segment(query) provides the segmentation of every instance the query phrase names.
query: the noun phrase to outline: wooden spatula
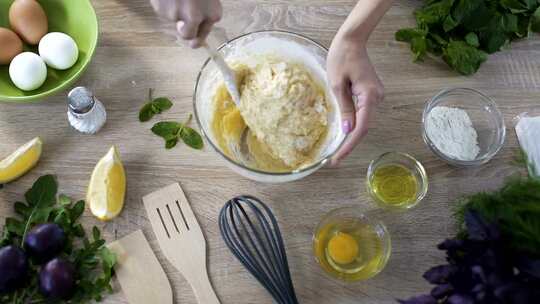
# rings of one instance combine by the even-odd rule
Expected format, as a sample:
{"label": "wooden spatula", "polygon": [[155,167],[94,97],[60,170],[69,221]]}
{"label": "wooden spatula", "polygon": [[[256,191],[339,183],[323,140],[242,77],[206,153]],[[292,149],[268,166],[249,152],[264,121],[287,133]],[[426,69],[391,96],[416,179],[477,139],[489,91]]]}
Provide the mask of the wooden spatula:
{"label": "wooden spatula", "polygon": [[143,234],[141,229],[127,236],[108,245],[109,249],[117,254],[117,265],[115,269],[116,276],[127,299],[130,304],[143,304],[154,303],[173,304],[173,296],[170,284],[164,271]]}
{"label": "wooden spatula", "polygon": [[194,291],[199,303],[204,304],[218,304],[220,303],[213,289],[208,276],[206,261],[206,242],[200,227],[179,183],[176,183],[143,197],[143,201],[154,232],[164,254],[167,258],[187,280]]}

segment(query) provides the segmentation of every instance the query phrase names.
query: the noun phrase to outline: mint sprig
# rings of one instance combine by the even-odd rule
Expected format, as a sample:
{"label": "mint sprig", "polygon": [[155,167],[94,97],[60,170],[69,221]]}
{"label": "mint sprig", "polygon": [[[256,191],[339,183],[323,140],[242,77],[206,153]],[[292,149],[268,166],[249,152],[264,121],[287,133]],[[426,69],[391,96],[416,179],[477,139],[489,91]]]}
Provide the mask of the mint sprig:
{"label": "mint sprig", "polygon": [[192,118],[191,113],[186,122],[182,123],[173,121],[164,121],[156,123],[151,129],[153,133],[161,137],[165,140],[165,145],[166,149],[170,149],[176,146],[180,140],[190,147],[198,150],[202,149],[204,145],[203,140],[200,134],[196,131],[190,127],[188,125]]}
{"label": "mint sprig", "polygon": [[154,115],[159,114],[171,108],[173,104],[168,98],[164,97],[159,97],[154,99],[152,96],[153,89],[149,89],[148,101],[141,109],[139,113],[139,121],[144,122],[149,121]]}

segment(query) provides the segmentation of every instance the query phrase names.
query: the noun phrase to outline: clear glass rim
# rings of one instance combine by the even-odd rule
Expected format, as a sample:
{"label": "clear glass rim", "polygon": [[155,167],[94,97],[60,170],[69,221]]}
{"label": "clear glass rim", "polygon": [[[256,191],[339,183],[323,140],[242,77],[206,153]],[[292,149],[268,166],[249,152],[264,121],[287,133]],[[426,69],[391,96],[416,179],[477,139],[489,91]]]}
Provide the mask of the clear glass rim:
{"label": "clear glass rim", "polygon": [[[200,129],[207,141],[215,151],[231,164],[239,167],[250,172],[270,176],[288,176],[292,174],[298,174],[317,169],[323,166],[337,153],[344,143],[347,137],[346,135],[341,142],[337,145],[336,149],[321,159],[306,167],[285,172],[270,172],[248,167],[236,161],[221,151],[221,150],[211,139],[201,122],[197,108],[197,95],[200,79],[204,70],[211,61],[211,58],[207,58],[203,64],[197,76],[193,97],[194,116]],[[292,32],[279,30],[263,30],[259,31],[255,31],[243,34],[232,39],[220,45],[216,51],[220,51],[231,43],[250,35],[264,33],[272,34],[273,33],[284,34],[297,37],[308,41],[323,51],[328,52],[328,49],[323,45],[304,35]]]}
{"label": "clear glass rim", "polygon": [[[325,275],[331,278],[342,282],[353,283],[365,281],[378,275],[386,266],[390,258],[392,251],[392,243],[391,236],[386,226],[382,220],[368,216],[367,214],[374,209],[363,211],[357,209],[359,208],[352,206],[346,206],[331,210],[324,215],[316,226],[312,233],[312,253],[315,260]],[[385,246],[383,265],[378,271],[367,278],[355,280],[348,280],[330,272],[326,271],[316,253],[315,243],[317,234],[322,228],[327,220],[335,216],[339,213],[345,211],[349,211],[353,218],[359,218],[366,222],[370,225],[377,229],[380,229],[384,235],[382,239]]]}
{"label": "clear glass rim", "polygon": [[[453,88],[447,88],[442,90],[426,102],[422,116],[422,137],[425,143],[433,153],[443,160],[452,165],[466,167],[477,166],[485,163],[492,159],[500,150],[504,145],[506,134],[506,127],[503,115],[493,99],[481,92],[472,88],[457,87]],[[480,98],[494,110],[495,117],[499,121],[501,126],[497,131],[498,135],[498,139],[496,143],[496,148],[489,151],[481,157],[471,160],[460,160],[449,157],[439,150],[427,135],[426,126],[427,117],[436,104],[441,100],[441,98],[453,92],[463,92],[480,96]]]}
{"label": "clear glass rim", "polygon": [[[429,188],[429,179],[425,168],[420,161],[419,161],[411,155],[403,152],[391,151],[382,154],[370,162],[366,176],[366,185],[368,192],[373,200],[380,206],[385,209],[396,210],[407,210],[412,208],[416,206],[424,199],[428,192]],[[410,161],[414,164],[416,170],[419,174],[421,178],[422,182],[422,186],[420,194],[416,198],[415,202],[411,204],[404,206],[392,206],[381,201],[375,194],[371,186],[370,180],[376,169],[381,161],[391,155],[395,155],[401,158],[404,158]]]}

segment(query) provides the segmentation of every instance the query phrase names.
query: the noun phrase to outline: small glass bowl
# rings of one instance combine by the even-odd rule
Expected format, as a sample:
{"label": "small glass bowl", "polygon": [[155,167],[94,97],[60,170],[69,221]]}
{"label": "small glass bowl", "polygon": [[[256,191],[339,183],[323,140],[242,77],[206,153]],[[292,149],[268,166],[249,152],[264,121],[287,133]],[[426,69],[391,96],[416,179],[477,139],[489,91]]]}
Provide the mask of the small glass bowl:
{"label": "small glass bowl", "polygon": [[[437,156],[451,165],[465,167],[482,165],[492,159],[502,147],[504,143],[506,134],[506,129],[504,119],[496,104],[491,98],[476,90],[469,88],[453,88],[441,91],[427,102],[423,111],[422,124],[422,134],[424,141],[427,145]],[[433,109],[439,106],[443,106],[465,110],[469,116],[477,133],[480,152],[474,160],[462,160],[454,158],[446,154],[437,148],[427,134],[426,126],[428,117]]]}
{"label": "small glass bowl", "polygon": [[[332,211],[325,215],[317,226],[313,234],[313,252],[316,260],[323,270],[329,275],[334,278],[348,282],[363,281],[373,277],[382,271],[386,265],[391,255],[391,240],[390,235],[382,221],[378,220],[375,209],[365,213],[361,212],[359,208],[353,207],[344,207]],[[367,226],[369,226],[369,231],[376,240],[377,244],[376,257],[362,267],[357,270],[347,271],[341,271],[336,269],[331,263],[331,259],[327,255],[328,242],[331,237],[331,231],[344,231],[353,230],[358,227]],[[365,238],[365,244],[359,243],[359,247],[369,248],[373,244],[367,243],[369,239]],[[364,252],[369,254],[369,251]]]}
{"label": "small glass bowl", "polygon": [[[376,203],[383,208],[396,209],[409,209],[415,206],[426,196],[428,189],[428,179],[426,171],[421,163],[409,154],[398,152],[386,152],[381,155],[370,163],[367,174],[366,184],[368,192]],[[415,176],[417,183],[417,189],[415,198],[412,201],[404,202],[400,204],[389,204],[380,199],[372,185],[373,180],[376,170],[382,166],[393,164],[402,166],[409,170]]]}

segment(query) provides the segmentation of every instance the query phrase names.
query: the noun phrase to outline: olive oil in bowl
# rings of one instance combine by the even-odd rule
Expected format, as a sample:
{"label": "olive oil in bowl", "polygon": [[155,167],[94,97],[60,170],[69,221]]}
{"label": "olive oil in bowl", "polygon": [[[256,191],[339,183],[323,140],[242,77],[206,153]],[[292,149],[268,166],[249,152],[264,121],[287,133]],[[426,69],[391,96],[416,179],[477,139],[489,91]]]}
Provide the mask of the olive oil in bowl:
{"label": "olive oil in bowl", "polygon": [[390,237],[384,225],[380,222],[368,219],[365,215],[352,208],[342,208],[330,212],[321,222],[314,233],[313,246],[315,257],[325,272],[336,278],[346,281],[356,281],[369,279],[380,272],[385,266],[389,258],[391,250]]}
{"label": "olive oil in bowl", "polygon": [[428,187],[427,175],[421,163],[408,154],[394,152],[390,152],[382,155],[371,163],[368,170],[367,181],[367,185],[368,191],[374,200],[383,207],[392,208],[405,209],[412,208],[422,200],[427,193]]}

